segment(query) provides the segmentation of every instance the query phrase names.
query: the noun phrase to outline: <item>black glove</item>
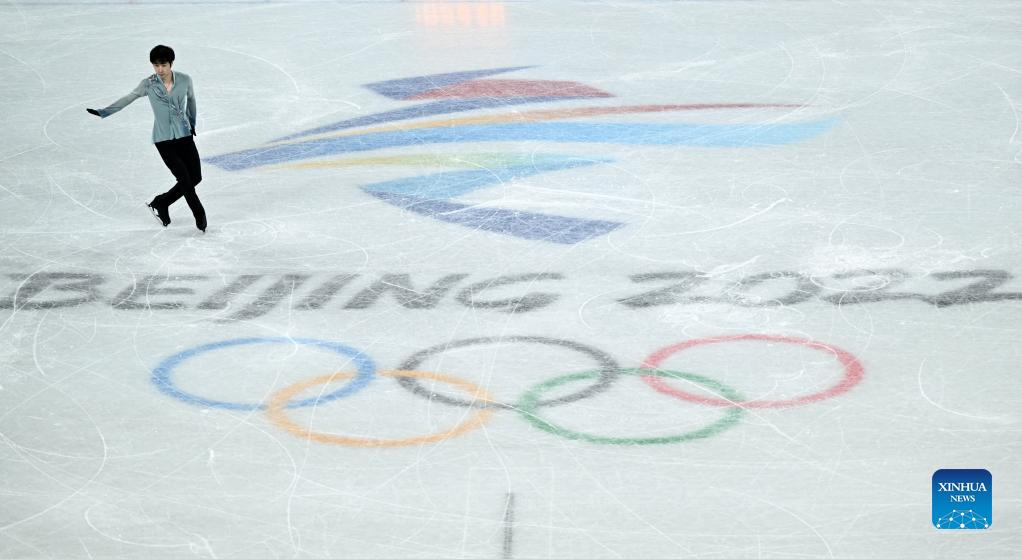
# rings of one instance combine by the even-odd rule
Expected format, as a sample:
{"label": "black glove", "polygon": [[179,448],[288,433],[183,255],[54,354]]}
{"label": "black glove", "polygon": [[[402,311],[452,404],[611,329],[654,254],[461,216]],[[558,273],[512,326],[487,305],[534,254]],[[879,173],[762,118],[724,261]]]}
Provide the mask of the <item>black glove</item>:
{"label": "black glove", "polygon": [[196,136],[197,135],[194,128],[191,128],[191,134],[192,136]]}
{"label": "black glove", "polygon": [[88,108],[86,109],[88,113],[97,116],[101,116],[97,109]]}

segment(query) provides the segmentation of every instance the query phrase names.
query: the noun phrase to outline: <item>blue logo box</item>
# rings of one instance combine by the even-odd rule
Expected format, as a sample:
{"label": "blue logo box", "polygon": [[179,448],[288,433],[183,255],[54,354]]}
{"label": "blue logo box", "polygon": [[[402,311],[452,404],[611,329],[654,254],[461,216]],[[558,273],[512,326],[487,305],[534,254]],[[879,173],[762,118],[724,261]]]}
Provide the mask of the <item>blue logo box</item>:
{"label": "blue logo box", "polygon": [[989,471],[982,469],[940,469],[932,475],[932,522],[938,530],[959,530],[988,529],[992,523],[992,477]]}

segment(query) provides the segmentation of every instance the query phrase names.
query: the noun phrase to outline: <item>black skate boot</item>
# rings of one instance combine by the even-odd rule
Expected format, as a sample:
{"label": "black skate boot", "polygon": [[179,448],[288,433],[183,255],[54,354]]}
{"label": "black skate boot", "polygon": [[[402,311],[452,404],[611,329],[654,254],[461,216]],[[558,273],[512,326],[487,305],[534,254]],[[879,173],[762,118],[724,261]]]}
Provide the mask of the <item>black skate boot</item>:
{"label": "black skate boot", "polygon": [[160,196],[156,196],[147,206],[151,211],[154,217],[160,222],[163,227],[167,227],[171,222],[169,215],[168,208],[160,203]]}

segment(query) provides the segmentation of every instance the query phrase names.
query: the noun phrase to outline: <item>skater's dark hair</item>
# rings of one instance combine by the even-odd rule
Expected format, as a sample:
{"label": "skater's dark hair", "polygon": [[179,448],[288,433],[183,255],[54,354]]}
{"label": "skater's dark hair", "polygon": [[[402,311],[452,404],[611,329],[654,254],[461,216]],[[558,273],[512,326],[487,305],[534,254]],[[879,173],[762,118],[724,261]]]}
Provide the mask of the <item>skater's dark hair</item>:
{"label": "skater's dark hair", "polygon": [[175,59],[175,54],[172,48],[164,45],[158,45],[152,49],[150,53],[150,60],[152,64],[173,63]]}

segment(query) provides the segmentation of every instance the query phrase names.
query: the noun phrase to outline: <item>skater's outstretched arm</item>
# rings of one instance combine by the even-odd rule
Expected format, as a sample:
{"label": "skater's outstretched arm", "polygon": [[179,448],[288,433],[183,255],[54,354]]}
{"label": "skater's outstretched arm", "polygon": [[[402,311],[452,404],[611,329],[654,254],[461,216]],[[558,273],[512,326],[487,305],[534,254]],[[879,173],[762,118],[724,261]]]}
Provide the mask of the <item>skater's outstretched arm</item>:
{"label": "skater's outstretched arm", "polygon": [[86,108],[87,112],[101,118],[105,118],[119,111],[137,99],[146,95],[147,85],[147,81],[151,78],[147,78],[142,80],[138,86],[128,94],[122,97],[106,108],[98,109]]}

